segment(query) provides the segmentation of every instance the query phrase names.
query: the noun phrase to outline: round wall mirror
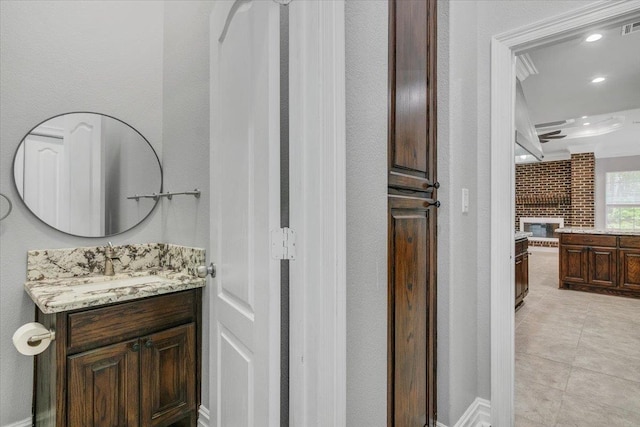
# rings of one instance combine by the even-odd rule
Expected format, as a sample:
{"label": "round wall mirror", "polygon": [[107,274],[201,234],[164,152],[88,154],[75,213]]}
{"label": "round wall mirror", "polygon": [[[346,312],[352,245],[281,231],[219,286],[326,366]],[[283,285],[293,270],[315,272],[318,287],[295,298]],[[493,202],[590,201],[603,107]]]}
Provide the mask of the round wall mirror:
{"label": "round wall mirror", "polygon": [[14,159],[14,180],[18,193],[30,211],[46,224],[65,233],[85,237],[102,237],[114,235],[129,230],[144,220],[152,211],[158,202],[152,198],[140,198],[136,201],[135,196],[162,192],[162,171],[158,156],[150,144],[137,130],[120,120],[103,114],[80,112],[57,115],[39,124],[29,131],[18,146]]}

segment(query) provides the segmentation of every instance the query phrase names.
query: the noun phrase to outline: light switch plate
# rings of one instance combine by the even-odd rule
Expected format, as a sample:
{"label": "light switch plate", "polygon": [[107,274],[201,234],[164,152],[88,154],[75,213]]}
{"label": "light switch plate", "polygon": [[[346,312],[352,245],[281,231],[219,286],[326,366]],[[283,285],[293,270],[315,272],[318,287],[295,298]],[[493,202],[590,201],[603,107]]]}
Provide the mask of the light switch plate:
{"label": "light switch plate", "polygon": [[469,211],[469,189],[465,188],[462,188],[462,213],[468,213]]}

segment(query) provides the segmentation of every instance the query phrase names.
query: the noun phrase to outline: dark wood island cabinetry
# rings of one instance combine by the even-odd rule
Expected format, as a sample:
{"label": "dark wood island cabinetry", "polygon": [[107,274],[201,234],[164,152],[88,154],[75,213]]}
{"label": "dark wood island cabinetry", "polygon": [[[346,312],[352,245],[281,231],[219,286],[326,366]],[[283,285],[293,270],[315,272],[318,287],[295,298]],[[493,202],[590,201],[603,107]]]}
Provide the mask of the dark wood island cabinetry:
{"label": "dark wood island cabinetry", "polygon": [[529,278],[528,245],[528,237],[522,237],[520,238],[516,237],[515,246],[515,307],[518,308],[523,303],[525,298],[529,291]]}
{"label": "dark wood island cabinetry", "polygon": [[560,231],[559,264],[559,287],[563,289],[569,289],[640,298],[640,234],[616,234],[615,232],[594,230],[592,233],[582,230],[576,233],[569,229]]}

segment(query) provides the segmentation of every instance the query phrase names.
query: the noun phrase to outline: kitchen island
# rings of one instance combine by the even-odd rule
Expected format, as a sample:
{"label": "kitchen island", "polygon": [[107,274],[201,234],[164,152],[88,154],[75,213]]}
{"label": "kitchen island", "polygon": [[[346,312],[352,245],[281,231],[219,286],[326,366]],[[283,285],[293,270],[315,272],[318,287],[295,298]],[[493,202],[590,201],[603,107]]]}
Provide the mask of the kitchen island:
{"label": "kitchen island", "polygon": [[554,231],[560,234],[559,245],[559,288],[576,290],[622,296],[640,298],[640,232],[636,231],[598,229],[590,228],[559,228]]}

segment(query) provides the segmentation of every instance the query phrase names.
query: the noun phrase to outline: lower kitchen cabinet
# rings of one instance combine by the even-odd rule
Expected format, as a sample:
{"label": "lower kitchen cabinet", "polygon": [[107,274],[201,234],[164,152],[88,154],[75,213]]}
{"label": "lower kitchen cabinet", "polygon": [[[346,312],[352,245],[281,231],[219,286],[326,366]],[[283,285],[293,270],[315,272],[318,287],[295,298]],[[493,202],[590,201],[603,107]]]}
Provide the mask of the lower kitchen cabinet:
{"label": "lower kitchen cabinet", "polygon": [[529,281],[528,248],[528,239],[524,238],[516,241],[515,250],[515,306],[516,308],[523,303],[524,299],[529,291]]}
{"label": "lower kitchen cabinet", "polygon": [[34,425],[57,427],[114,427],[177,427],[196,426],[200,395],[201,333],[201,289],[186,291],[101,307],[47,315],[37,312],[37,320],[46,326],[55,329],[57,338],[47,350],[36,358],[34,398]]}
{"label": "lower kitchen cabinet", "polygon": [[578,287],[582,290],[594,290],[598,288],[613,288],[617,286],[617,266],[618,262],[617,243],[617,237],[608,235],[593,235],[561,234],[560,239],[559,253],[560,255],[559,266],[560,288],[574,288]]}
{"label": "lower kitchen cabinet", "polygon": [[620,236],[620,243],[619,259],[620,263],[619,276],[620,287],[626,290],[640,293],[640,236]]}
{"label": "lower kitchen cabinet", "polygon": [[559,288],[563,288],[625,296],[640,297],[640,236],[624,235],[571,234],[567,233],[560,236]]}
{"label": "lower kitchen cabinet", "polygon": [[569,282],[577,284],[583,284],[588,282],[588,247],[576,245],[563,245],[561,244],[559,248],[559,276],[562,283]]}
{"label": "lower kitchen cabinet", "polygon": [[594,286],[612,287],[616,286],[617,280],[617,249],[614,247],[589,247],[587,256],[588,258],[587,268],[588,276],[588,283]]}

